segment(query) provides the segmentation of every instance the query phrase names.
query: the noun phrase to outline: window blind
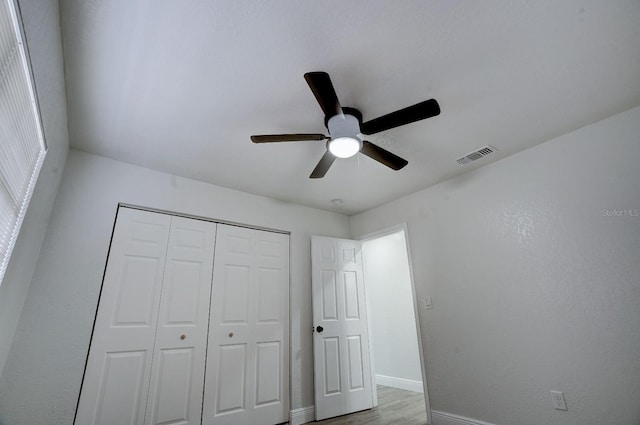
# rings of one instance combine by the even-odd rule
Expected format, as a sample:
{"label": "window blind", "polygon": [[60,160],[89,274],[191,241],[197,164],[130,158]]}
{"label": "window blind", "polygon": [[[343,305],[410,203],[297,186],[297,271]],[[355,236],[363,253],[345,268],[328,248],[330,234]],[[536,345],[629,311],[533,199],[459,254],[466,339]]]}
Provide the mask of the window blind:
{"label": "window blind", "polygon": [[46,149],[33,85],[15,0],[0,0],[0,286],[2,281],[26,211],[38,174],[46,153]]}

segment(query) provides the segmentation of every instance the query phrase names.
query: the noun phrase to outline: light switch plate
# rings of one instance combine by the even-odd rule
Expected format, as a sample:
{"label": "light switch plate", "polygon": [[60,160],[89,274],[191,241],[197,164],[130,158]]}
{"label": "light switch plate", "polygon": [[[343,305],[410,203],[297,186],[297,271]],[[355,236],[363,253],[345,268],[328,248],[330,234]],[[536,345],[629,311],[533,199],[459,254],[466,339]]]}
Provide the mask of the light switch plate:
{"label": "light switch plate", "polygon": [[565,399],[563,393],[560,391],[556,391],[552,390],[550,391],[553,405],[556,410],[559,410],[568,411]]}
{"label": "light switch plate", "polygon": [[429,296],[424,298],[424,308],[427,309],[431,309],[432,307],[432,300],[431,296]]}

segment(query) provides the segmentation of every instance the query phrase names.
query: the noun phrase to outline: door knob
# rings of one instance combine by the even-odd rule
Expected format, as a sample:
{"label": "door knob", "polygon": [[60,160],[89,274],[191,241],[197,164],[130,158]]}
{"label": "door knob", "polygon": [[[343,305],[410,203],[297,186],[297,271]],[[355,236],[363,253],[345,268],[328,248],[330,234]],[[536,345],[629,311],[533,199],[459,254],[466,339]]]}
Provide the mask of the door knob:
{"label": "door knob", "polygon": [[324,329],[322,326],[318,326],[317,325],[316,330],[318,333],[322,333]]}
{"label": "door knob", "polygon": [[181,340],[184,340],[186,337],[185,333],[184,335],[183,333],[180,337]]}

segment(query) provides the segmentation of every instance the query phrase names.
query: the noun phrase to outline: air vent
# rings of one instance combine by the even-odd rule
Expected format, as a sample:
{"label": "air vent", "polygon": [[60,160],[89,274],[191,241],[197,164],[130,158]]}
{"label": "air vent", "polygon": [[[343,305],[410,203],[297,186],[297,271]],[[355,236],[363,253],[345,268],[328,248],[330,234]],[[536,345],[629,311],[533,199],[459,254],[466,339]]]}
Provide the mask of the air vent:
{"label": "air vent", "polygon": [[474,161],[482,158],[498,150],[488,144],[487,146],[483,147],[464,156],[456,160],[459,165],[464,165]]}

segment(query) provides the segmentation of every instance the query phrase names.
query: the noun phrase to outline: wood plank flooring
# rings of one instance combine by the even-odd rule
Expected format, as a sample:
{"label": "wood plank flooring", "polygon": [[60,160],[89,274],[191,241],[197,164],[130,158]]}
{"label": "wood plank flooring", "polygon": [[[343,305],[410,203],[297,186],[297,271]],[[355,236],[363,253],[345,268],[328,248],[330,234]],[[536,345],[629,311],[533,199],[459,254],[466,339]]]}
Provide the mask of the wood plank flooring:
{"label": "wood plank flooring", "polygon": [[378,406],[372,409],[364,411],[316,422],[311,424],[333,425],[388,425],[392,424],[409,425],[424,425],[427,423],[425,406],[423,394],[379,385],[377,386],[378,396]]}

